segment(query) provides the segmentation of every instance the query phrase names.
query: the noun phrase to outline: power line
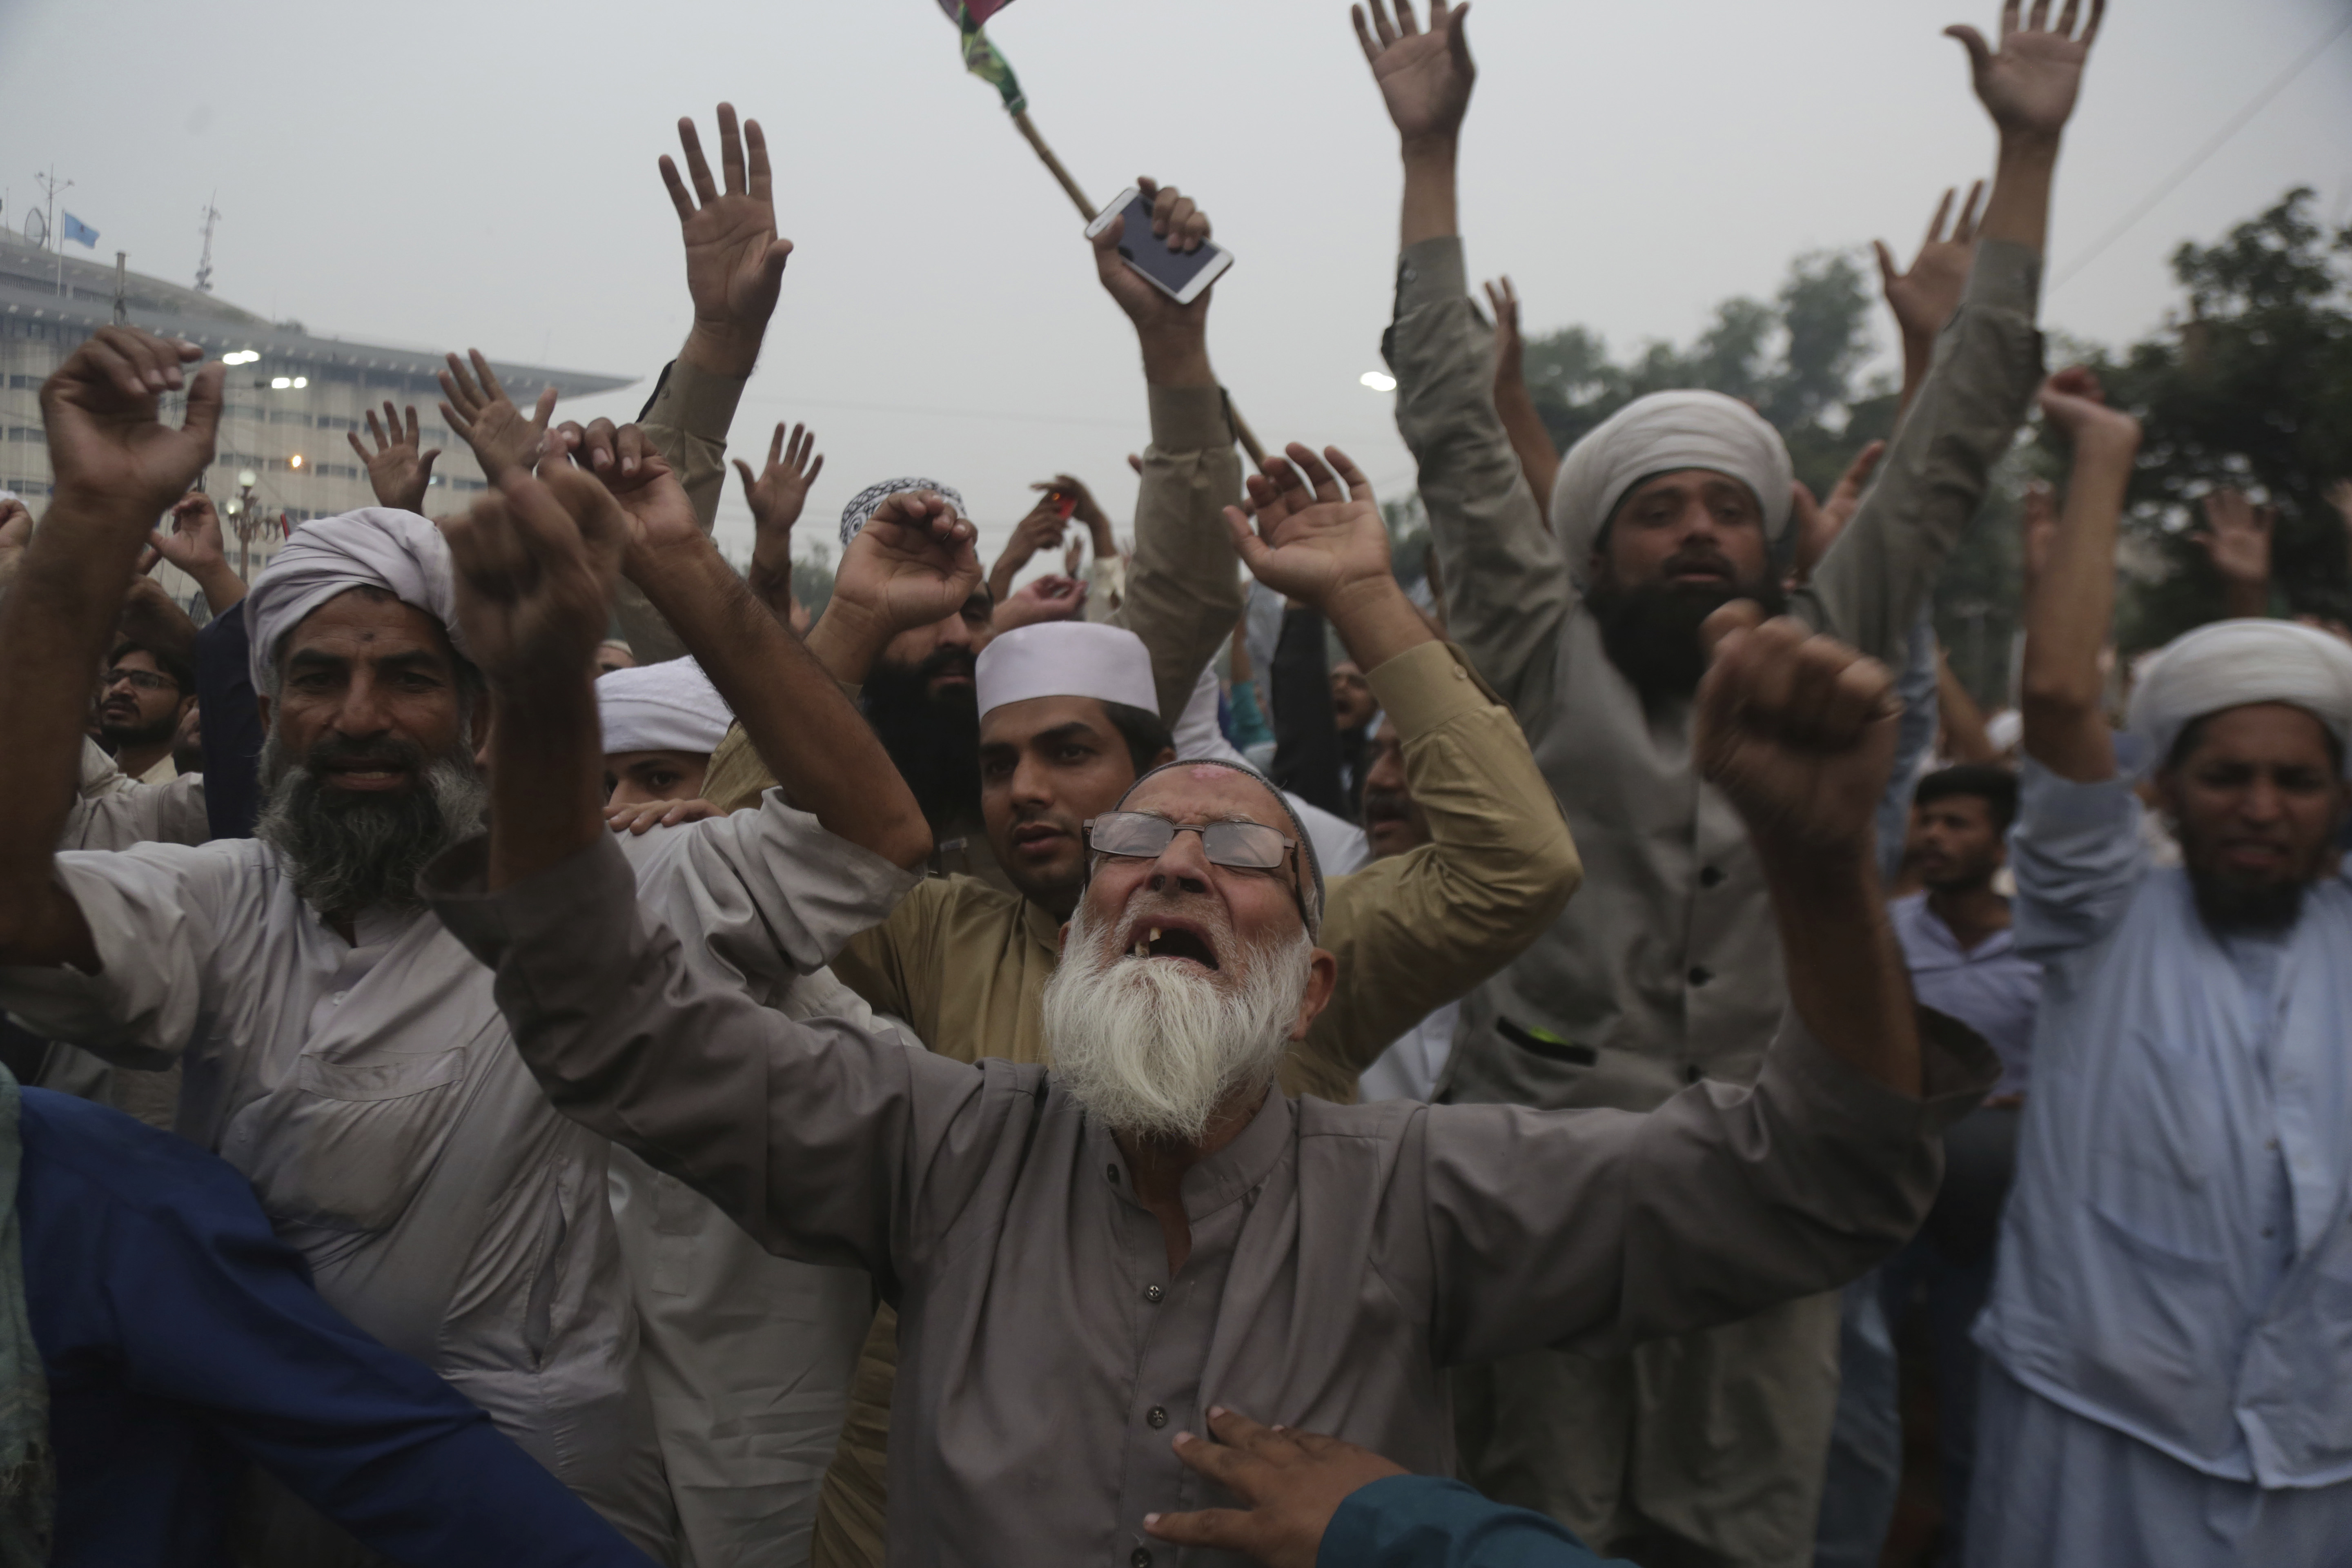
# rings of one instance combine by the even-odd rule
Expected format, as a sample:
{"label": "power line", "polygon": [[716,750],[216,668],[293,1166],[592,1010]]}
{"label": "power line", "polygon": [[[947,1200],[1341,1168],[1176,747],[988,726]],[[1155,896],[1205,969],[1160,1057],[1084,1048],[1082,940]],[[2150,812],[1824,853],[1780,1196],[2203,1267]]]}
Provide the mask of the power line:
{"label": "power line", "polygon": [[2051,283],[2053,292],[2069,281],[2144,217],[2264,109],[2271,101],[2352,27],[2352,15],[2347,16],[2235,115],[2220,131]]}

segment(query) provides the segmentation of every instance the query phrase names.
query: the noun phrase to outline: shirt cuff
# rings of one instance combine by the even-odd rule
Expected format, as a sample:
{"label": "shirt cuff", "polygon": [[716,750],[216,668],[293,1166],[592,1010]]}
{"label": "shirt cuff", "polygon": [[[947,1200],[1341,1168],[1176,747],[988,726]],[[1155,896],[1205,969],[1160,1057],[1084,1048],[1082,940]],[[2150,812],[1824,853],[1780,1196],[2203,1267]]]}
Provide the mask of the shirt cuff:
{"label": "shirt cuff", "polygon": [[1397,264],[1395,317],[1401,320],[1409,310],[1432,303],[1440,303],[1465,298],[1467,291],[1465,262],[1460,236],[1442,236],[1415,243],[1401,251]]}
{"label": "shirt cuff", "polygon": [[691,438],[724,445],[749,376],[730,376],[702,369],[681,358],[674,363],[644,422],[676,429]]}
{"label": "shirt cuff", "polygon": [[1167,386],[1150,384],[1148,394],[1151,445],[1164,451],[1213,450],[1230,447],[1234,439],[1225,416],[1223,390],[1217,386]]}
{"label": "shirt cuff", "polygon": [[1998,1081],[2002,1070],[1999,1057],[1976,1032],[1946,1015],[1914,1005],[1920,1043],[1922,1095],[1916,1099],[1881,1083],[1840,1059],[1817,1039],[1791,1007],[1768,1051],[1761,1077],[1788,1082],[1803,1102],[1824,1119],[1846,1125],[1865,1141],[1903,1143],[1935,1135],[1978,1107]]}
{"label": "shirt cuff", "polygon": [[2063,779],[2030,756],[2021,759],[2019,773],[2020,792],[2018,820],[2021,833],[2032,839],[2043,840],[2085,833],[2118,832],[2128,826],[2136,829],[2137,800],[2130,783],[2120,770],[2108,779],[2083,782]]}
{"label": "shirt cuff", "polygon": [[1408,740],[1427,734],[1457,717],[1503,705],[1471,668],[1460,651],[1450,644],[1433,640],[1395,655],[1365,676],[1376,700],[1396,727],[1401,738]]}
{"label": "shirt cuff", "polygon": [[2037,316],[2042,268],[2042,258],[2029,247],[2009,241],[1989,239],[1979,241],[1965,289],[1964,304],[1968,306],[2011,310],[2032,320]]}

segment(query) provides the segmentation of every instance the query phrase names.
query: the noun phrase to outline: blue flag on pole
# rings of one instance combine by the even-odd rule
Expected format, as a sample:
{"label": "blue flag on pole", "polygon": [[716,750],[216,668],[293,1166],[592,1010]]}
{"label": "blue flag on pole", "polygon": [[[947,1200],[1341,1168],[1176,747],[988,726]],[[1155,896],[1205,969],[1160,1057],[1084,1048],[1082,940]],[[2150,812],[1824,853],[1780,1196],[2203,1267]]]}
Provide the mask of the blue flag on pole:
{"label": "blue flag on pole", "polygon": [[62,236],[65,240],[82,244],[86,247],[94,247],[99,238],[98,231],[83,223],[69,212],[62,213],[63,226]]}

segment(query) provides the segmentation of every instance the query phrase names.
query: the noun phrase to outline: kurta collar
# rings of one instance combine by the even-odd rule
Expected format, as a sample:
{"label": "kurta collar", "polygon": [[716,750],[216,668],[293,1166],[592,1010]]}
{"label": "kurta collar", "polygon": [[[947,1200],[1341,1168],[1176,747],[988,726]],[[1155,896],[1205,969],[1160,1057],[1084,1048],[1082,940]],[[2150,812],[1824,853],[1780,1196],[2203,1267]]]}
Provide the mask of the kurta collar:
{"label": "kurta collar", "polygon": [[[1270,1087],[1262,1105],[1240,1135],[1214,1154],[1191,1167],[1181,1180],[1181,1192],[1188,1220],[1196,1223],[1260,1189],[1294,1139],[1295,1107],[1277,1084]],[[1086,1138],[1094,1160],[1116,1173],[1113,1183],[1123,1201],[1138,1205],[1132,1174],[1114,1136],[1095,1118],[1086,1120]]]}

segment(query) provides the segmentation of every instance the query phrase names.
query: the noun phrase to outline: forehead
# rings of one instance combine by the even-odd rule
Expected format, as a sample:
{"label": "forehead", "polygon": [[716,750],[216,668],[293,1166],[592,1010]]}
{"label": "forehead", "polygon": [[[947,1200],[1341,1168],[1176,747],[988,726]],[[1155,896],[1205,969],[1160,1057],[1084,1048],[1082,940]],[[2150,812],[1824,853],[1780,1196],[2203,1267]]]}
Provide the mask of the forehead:
{"label": "forehead", "polygon": [[1288,816],[1270,787],[1229,767],[1178,764],[1152,776],[1129,795],[1118,809],[1158,814],[1176,822],[1203,822],[1244,818],[1288,832]]}
{"label": "forehead", "polygon": [[1620,506],[1629,506],[1658,496],[1719,498],[1727,493],[1754,505],[1757,499],[1745,481],[1717,470],[1694,468],[1665,471],[1643,479],[1628,491]]}
{"label": "forehead", "polygon": [[604,761],[608,768],[615,772],[625,772],[649,765],[662,765],[690,771],[709,764],[709,753],[698,753],[677,750],[636,750],[606,753]]}
{"label": "forehead", "polygon": [[1922,804],[1916,808],[1924,814],[1940,814],[1979,817],[1990,821],[1992,810],[1991,804],[1985,796],[1968,794],[1952,794],[1940,796]]}
{"label": "forehead", "polygon": [[1103,703],[1099,699],[1072,696],[1046,696],[1003,704],[990,710],[981,721],[980,742],[982,746],[1024,747],[1042,734],[1080,728],[1094,738],[1108,742],[1121,742]]}
{"label": "forehead", "polygon": [[2203,719],[2195,749],[2185,761],[2313,766],[2334,770],[2335,754],[2326,725],[2308,710],[2283,702],[2263,702],[2225,710]]}
{"label": "forehead", "polygon": [[126,647],[113,662],[115,667],[156,671],[160,671],[160,667],[152,654],[144,648]]}
{"label": "forehead", "polygon": [[304,654],[343,659],[379,659],[423,652],[451,663],[452,650],[446,629],[436,617],[390,595],[352,588],[335,596],[304,617],[285,638],[279,652],[284,660]]}

